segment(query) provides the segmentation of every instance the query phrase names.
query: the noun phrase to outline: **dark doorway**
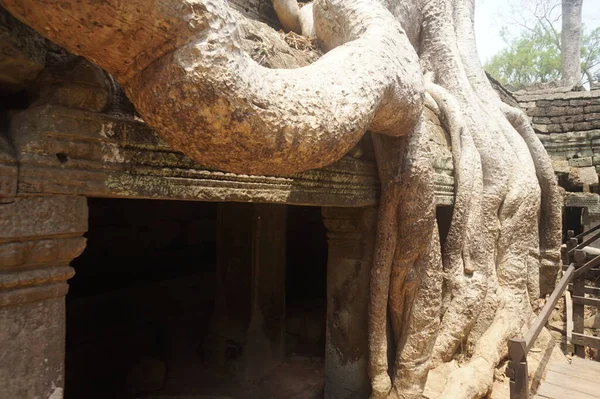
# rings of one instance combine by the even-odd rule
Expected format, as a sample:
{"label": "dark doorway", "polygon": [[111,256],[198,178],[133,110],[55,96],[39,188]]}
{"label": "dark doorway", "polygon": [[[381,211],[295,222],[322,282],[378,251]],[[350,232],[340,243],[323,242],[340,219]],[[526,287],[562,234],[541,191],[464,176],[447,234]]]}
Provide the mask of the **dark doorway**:
{"label": "dark doorway", "polygon": [[99,199],[89,198],[89,226],[87,247],[83,254],[72,263],[76,273],[67,297],[66,398],[127,398],[162,389],[173,366],[190,357],[198,361],[198,349],[207,330],[214,300],[216,204],[207,203],[164,201]]}
{"label": "dark doorway", "polygon": [[70,282],[71,288],[67,298],[67,334],[65,399],[169,397],[204,395],[228,396],[238,398],[295,397],[304,399],[322,397],[325,336],[327,240],[320,207],[288,207],[286,257],[286,360],[274,372],[257,381],[241,381],[211,367],[205,360],[205,337],[209,335],[215,304],[217,229],[217,203],[89,198],[88,248],[72,264],[77,274]]}
{"label": "dark doorway", "polygon": [[440,239],[441,248],[443,249],[445,245],[446,241],[450,228],[452,220],[453,210],[453,206],[436,206],[436,219],[438,224],[438,228]]}
{"label": "dark doorway", "polygon": [[324,356],[326,307],[327,247],[326,230],[322,222],[321,209],[316,207],[308,207],[290,206],[288,212],[288,228],[286,260],[286,299],[287,321],[287,352],[314,356]]}
{"label": "dark doorway", "polygon": [[582,221],[582,219],[584,208],[578,207],[565,207],[563,214],[563,243],[566,239],[568,229],[569,230],[573,230],[575,235],[582,233],[584,228]]}

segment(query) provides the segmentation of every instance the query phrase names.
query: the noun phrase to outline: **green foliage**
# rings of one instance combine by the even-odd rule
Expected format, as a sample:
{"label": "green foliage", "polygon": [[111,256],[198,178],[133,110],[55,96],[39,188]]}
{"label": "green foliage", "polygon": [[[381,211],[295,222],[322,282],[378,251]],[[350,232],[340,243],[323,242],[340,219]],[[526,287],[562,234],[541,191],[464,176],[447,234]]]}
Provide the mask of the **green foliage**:
{"label": "green foliage", "polygon": [[[509,32],[504,27],[501,34],[509,46],[502,50],[494,56],[484,66],[485,70],[503,84],[518,88],[537,83],[545,83],[559,80],[561,76],[560,65],[560,47],[559,40],[560,34],[553,29],[548,29],[548,26],[539,22],[531,29],[524,30],[521,36],[513,39],[508,39]],[[582,36],[582,84],[600,78],[600,27],[588,33],[584,32]]]}
{"label": "green foliage", "polygon": [[584,74],[583,80],[592,81],[596,82],[600,81],[600,27],[597,27],[588,34],[584,34],[582,38],[582,47],[581,51],[582,63],[582,71]]}

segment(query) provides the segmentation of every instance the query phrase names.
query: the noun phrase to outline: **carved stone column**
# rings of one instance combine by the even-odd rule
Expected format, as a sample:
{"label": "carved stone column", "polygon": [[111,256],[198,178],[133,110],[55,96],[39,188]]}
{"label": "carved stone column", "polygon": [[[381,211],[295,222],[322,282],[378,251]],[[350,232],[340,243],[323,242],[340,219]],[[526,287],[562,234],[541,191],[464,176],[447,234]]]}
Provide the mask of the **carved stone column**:
{"label": "carved stone column", "polygon": [[284,357],[285,319],[285,254],[287,207],[283,205],[240,203],[220,203],[218,207],[217,234],[217,271],[215,311],[211,325],[211,334],[205,344],[205,354],[209,363],[220,368],[241,379],[252,379],[259,378],[282,362]]}
{"label": "carved stone column", "polygon": [[368,352],[367,345],[367,318],[370,272],[374,245],[376,218],[376,208],[324,208],[322,212],[327,232],[329,250],[327,272],[327,315],[325,373],[325,397],[339,399],[358,399],[367,398],[371,392],[367,371]]}
{"label": "carved stone column", "polygon": [[65,296],[68,290],[67,280],[75,273],[68,263],[85,249],[85,239],[81,236],[87,229],[88,211],[86,197],[64,196],[29,196],[16,198],[10,203],[0,203],[0,398],[44,398],[59,399],[63,398],[65,342]]}

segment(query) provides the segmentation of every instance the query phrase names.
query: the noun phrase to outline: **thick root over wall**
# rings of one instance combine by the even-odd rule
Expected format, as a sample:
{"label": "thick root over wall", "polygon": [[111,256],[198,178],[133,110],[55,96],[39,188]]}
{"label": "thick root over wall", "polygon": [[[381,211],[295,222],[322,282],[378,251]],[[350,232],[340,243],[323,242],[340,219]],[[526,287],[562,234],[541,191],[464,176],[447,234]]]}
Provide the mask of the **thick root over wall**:
{"label": "thick root over wall", "polygon": [[[372,132],[382,187],[369,305],[369,367],[373,398],[420,398],[430,369],[455,358],[458,351],[466,352],[466,362],[449,376],[441,398],[480,398],[491,390],[494,370],[506,355],[507,339],[519,335],[535,315],[532,304],[539,296],[539,270],[557,270],[559,262],[561,201],[549,158],[522,112],[501,103],[485,76],[477,57],[473,27],[473,0],[317,0],[313,3],[314,31],[326,54],[305,66],[297,51],[284,51],[285,44],[267,25],[247,21],[229,8],[225,0],[83,0],[0,0],[1,4],[22,21],[74,53],[83,55],[115,76],[144,119],[173,146],[205,166],[238,173],[285,174],[322,166],[342,157],[368,129]],[[428,146],[427,115],[435,112],[451,136],[456,189],[452,226],[442,249],[436,224],[432,161]],[[260,64],[247,53],[248,42],[262,41],[278,54],[263,54]],[[388,364],[388,351],[395,353],[393,365]],[[392,333],[388,341],[388,322]]]}

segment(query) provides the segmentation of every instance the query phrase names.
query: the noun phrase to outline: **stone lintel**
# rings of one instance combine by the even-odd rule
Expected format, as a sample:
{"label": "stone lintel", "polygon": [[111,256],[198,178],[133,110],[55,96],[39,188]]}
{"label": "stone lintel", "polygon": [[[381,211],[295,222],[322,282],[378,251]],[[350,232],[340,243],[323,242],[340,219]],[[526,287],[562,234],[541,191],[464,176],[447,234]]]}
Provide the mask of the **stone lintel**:
{"label": "stone lintel", "polygon": [[[367,152],[358,158],[347,156],[326,167],[286,176],[253,176],[221,172],[204,168],[168,146],[156,133],[140,120],[49,105],[31,108],[13,117],[11,135],[20,165],[18,187],[18,193],[29,194],[37,193],[77,195],[100,197],[163,199],[228,202],[258,202],[321,206],[364,207],[378,204],[379,180],[374,158]],[[436,153],[444,153],[443,158],[436,161],[436,189],[439,204],[452,204],[454,184],[449,150],[446,148]],[[443,138],[434,140],[437,146],[447,146]]]}

